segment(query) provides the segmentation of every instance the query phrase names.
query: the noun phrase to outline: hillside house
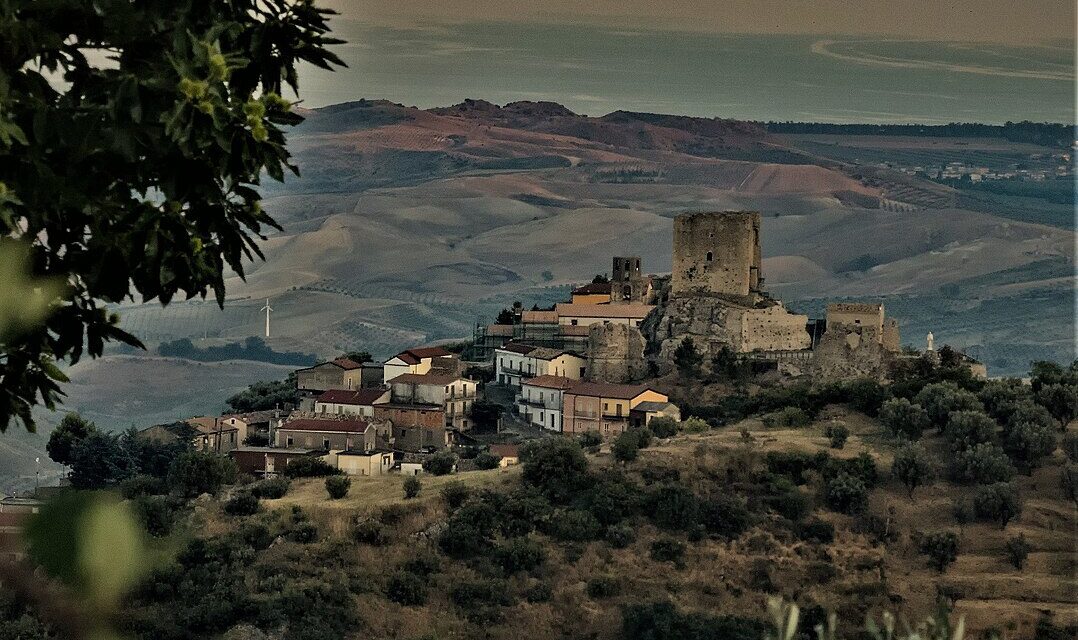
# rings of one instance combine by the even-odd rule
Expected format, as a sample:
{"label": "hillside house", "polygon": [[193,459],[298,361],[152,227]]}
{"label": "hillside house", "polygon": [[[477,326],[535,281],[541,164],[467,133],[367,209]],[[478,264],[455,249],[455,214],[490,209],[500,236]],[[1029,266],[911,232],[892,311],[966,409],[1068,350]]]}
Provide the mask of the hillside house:
{"label": "hillside house", "polygon": [[459,365],[459,356],[448,351],[441,347],[410,348],[397,354],[383,363],[383,384],[387,385],[392,380],[404,374],[425,374],[430,372],[434,369],[455,373]]}
{"label": "hillside house", "polygon": [[247,434],[247,429],[244,423],[230,423],[222,417],[216,416],[205,416],[183,420],[196,432],[193,440],[194,448],[201,451],[210,451],[224,454],[241,445]]}
{"label": "hillside house", "polygon": [[571,351],[547,347],[536,347],[529,345],[510,343],[495,350],[495,380],[510,387],[520,387],[524,379],[548,375],[565,377],[571,379],[579,379],[584,376],[587,362],[585,358]]}
{"label": "hillside house", "polygon": [[23,541],[22,530],[31,513],[15,512],[0,512],[0,559],[15,562],[19,561],[25,557],[25,546]]}
{"label": "hillside house", "polygon": [[520,453],[520,447],[516,444],[491,444],[489,448],[489,453],[494,456],[499,458],[499,466],[503,468],[509,466],[514,465],[519,463]]}
{"label": "hillside house", "polygon": [[598,432],[602,437],[613,437],[625,431],[630,425],[631,410],[644,402],[668,402],[669,398],[645,385],[623,384],[614,384],[598,382],[578,382],[569,389],[563,392],[563,432],[577,434],[592,431]]}
{"label": "hillside house", "polygon": [[669,418],[677,422],[681,422],[681,416],[679,408],[672,403],[668,402],[643,401],[639,403],[630,410],[630,420],[631,426],[635,428],[647,426],[655,417],[664,417]]}
{"label": "hillside house", "polygon": [[594,282],[576,288],[571,291],[571,302],[574,304],[604,304],[610,302],[611,294],[611,282]]}
{"label": "hillside house", "polygon": [[390,380],[391,402],[400,405],[432,405],[444,407],[446,425],[462,431],[470,429],[469,413],[477,397],[477,383],[457,375],[425,374],[406,373]]}
{"label": "hillside house", "polygon": [[374,405],[389,402],[389,390],[384,388],[376,388],[372,389],[346,390],[328,390],[319,395],[314,401],[314,413],[319,414],[344,415],[368,418],[374,417]]}
{"label": "hillside house", "polygon": [[379,422],[389,422],[392,426],[392,444],[395,449],[405,451],[416,452],[426,448],[445,449],[452,443],[451,431],[446,428],[445,407],[440,405],[401,404],[385,403],[374,406],[374,419]]}
{"label": "hillside house", "polygon": [[241,445],[247,441],[248,437],[255,435],[265,436],[267,442],[271,441],[271,434],[283,421],[287,416],[289,412],[278,410],[265,410],[238,414],[228,414],[221,416],[220,421],[225,425],[237,428],[237,436]]}
{"label": "hillside house", "polygon": [[296,371],[297,389],[310,393],[316,393],[332,389],[356,390],[363,387],[363,365],[348,358],[340,358]]}
{"label": "hillside house", "polygon": [[42,505],[44,504],[42,500],[30,497],[9,496],[0,497],[0,513],[24,513],[28,514],[37,513]]}
{"label": "hillside house", "polygon": [[330,450],[350,450],[354,449],[367,450],[375,448],[377,441],[378,430],[371,422],[356,418],[304,418],[291,419],[282,424],[276,432],[276,447]]}
{"label": "hillside house", "polygon": [[612,304],[586,304],[560,303],[555,306],[559,325],[566,326],[589,326],[596,323],[608,324],[612,323],[629,325],[639,327],[644,319],[656,306],[640,303]]}
{"label": "hillside house", "polygon": [[524,380],[521,386],[521,391],[516,400],[517,413],[522,416],[529,422],[545,429],[557,432],[561,432],[563,428],[563,393],[574,386],[576,381],[568,378],[559,376],[544,375]]}
{"label": "hillside house", "polygon": [[240,472],[262,477],[270,477],[283,473],[284,469],[294,459],[307,456],[322,457],[326,454],[325,450],[306,448],[256,447],[242,446],[229,452],[229,456],[236,462],[237,467]]}
{"label": "hillside house", "polygon": [[394,455],[392,451],[385,449],[373,449],[371,450],[351,450],[341,451],[336,454],[338,469],[348,475],[359,476],[374,476],[388,474],[394,465]]}

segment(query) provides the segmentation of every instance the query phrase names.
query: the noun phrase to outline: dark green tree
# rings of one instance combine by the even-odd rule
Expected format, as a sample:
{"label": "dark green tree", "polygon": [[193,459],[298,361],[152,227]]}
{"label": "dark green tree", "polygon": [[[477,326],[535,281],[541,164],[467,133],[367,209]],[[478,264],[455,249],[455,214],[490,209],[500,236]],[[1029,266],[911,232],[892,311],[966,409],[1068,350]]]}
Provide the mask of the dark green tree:
{"label": "dark green tree", "polygon": [[685,337],[674,351],[674,363],[677,368],[681,376],[688,378],[694,378],[698,376],[700,372],[700,366],[703,360],[703,356],[698,352],[691,337]]}
{"label": "dark green tree", "polygon": [[[296,64],[304,62],[327,69],[342,62],[325,48],[340,41],[327,37],[329,12],[309,2],[259,1],[134,3],[118,0],[12,0],[0,12],[0,235],[25,239],[30,245],[33,275],[67,283],[46,322],[0,342],[0,431],[15,418],[32,431],[31,408],[39,402],[52,409],[62,396],[58,383],[67,379],[55,363],[102,355],[105,343],[116,340],[141,347],[138,339],[122,330],[108,306],[133,298],[167,304],[175,298],[213,295],[223,305],[226,272],[245,274],[244,261],[261,255],[256,241],[276,222],[261,208],[258,187],[264,173],[279,181],[290,166],[283,129],[302,120],[280,96],[286,86],[298,92]],[[93,54],[107,52],[110,64],[95,62]]]}
{"label": "dark green tree", "polygon": [[932,481],[935,476],[935,465],[922,446],[916,443],[909,443],[900,448],[895,454],[891,471],[893,476],[901,482],[906,487],[908,495],[911,499],[916,488]]}
{"label": "dark green tree", "polygon": [[1002,530],[1009,522],[1020,515],[1022,511],[1022,502],[1016,485],[1012,482],[1002,482],[980,487],[973,496],[973,506],[975,514],[980,519],[998,522]]}
{"label": "dark green tree", "polygon": [[949,565],[954,563],[958,555],[958,536],[953,532],[948,531],[925,535],[921,541],[921,550],[929,559],[929,564],[939,572],[943,573]]}
{"label": "dark green tree", "polygon": [[403,490],[405,499],[412,499],[418,497],[422,487],[422,483],[419,477],[413,475],[405,478],[403,482]]}
{"label": "dark green tree", "polygon": [[960,451],[979,444],[994,442],[999,426],[988,414],[978,411],[955,411],[950,414],[947,425],[944,430],[944,435],[950,443],[953,450]]}
{"label": "dark green tree", "polygon": [[1057,383],[1043,386],[1037,393],[1037,402],[1048,410],[1055,419],[1059,421],[1062,429],[1078,416],[1078,385],[1061,384]]}
{"label": "dark green tree", "polygon": [[1003,433],[1003,448],[1019,467],[1028,473],[1040,465],[1041,461],[1055,450],[1057,443],[1055,430],[1041,423],[1031,422],[1021,422],[1007,426]]}
{"label": "dark green tree", "polygon": [[553,502],[565,502],[574,497],[577,491],[587,484],[587,460],[579,444],[567,438],[548,438],[530,442],[521,450],[522,478],[525,483],[535,487]]}
{"label": "dark green tree", "polygon": [[617,461],[625,463],[633,461],[638,457],[639,448],[639,439],[633,430],[627,430],[615,438],[614,442],[611,446],[611,451],[614,457]]}
{"label": "dark green tree", "polygon": [[882,403],[879,414],[880,421],[895,435],[902,435],[912,440],[916,440],[920,438],[923,432],[930,424],[928,415],[920,405],[914,404],[905,398],[892,398]]}
{"label": "dark green tree", "polygon": [[953,454],[950,465],[951,477],[957,482],[967,483],[986,484],[1009,481],[1014,475],[1015,471],[1014,467],[1006,453],[998,445],[991,443],[981,443]]}
{"label": "dark green tree", "polygon": [[1018,570],[1022,570],[1030,552],[1032,551],[1032,547],[1027,540],[1023,533],[1019,533],[1019,535],[1008,539],[1005,544],[1005,552],[1012,565]]}
{"label": "dark green tree", "polygon": [[333,476],[328,476],[325,481],[325,487],[330,499],[340,499],[346,497],[349,491],[351,484],[351,479],[344,475],[335,475]]}
{"label": "dark green tree", "polygon": [[72,451],[70,481],[73,487],[81,489],[101,489],[137,474],[137,461],[123,445],[119,437],[115,435],[94,430],[75,445]]}
{"label": "dark green tree", "polygon": [[168,482],[173,491],[186,498],[196,497],[204,493],[213,495],[217,493],[221,487],[234,481],[237,473],[236,465],[232,460],[225,456],[209,452],[189,451],[176,458],[169,470]]}
{"label": "dark green tree", "polygon": [[69,412],[63,418],[59,424],[52,432],[46,445],[46,450],[52,460],[63,465],[68,465],[72,463],[74,449],[86,437],[97,430],[95,424],[82,418],[78,413]]}

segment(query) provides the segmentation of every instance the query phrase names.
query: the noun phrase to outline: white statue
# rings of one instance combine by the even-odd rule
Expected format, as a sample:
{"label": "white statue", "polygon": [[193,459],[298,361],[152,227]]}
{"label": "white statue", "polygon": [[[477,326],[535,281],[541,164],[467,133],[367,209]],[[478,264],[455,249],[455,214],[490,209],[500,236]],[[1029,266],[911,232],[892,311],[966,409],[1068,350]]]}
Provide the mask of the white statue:
{"label": "white statue", "polygon": [[931,352],[935,352],[934,345],[934,336],[932,332],[929,332],[926,337],[927,343],[927,351]]}

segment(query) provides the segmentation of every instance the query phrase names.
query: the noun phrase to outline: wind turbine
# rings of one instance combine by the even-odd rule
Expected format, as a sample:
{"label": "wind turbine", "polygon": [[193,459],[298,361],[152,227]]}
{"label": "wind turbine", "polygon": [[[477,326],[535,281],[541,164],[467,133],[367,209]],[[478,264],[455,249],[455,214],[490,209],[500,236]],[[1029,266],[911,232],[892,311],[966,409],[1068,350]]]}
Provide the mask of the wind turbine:
{"label": "wind turbine", "polygon": [[270,313],[273,309],[271,307],[269,303],[269,298],[267,298],[265,306],[259,311],[265,311],[266,314],[265,319],[265,337],[268,338],[270,337]]}

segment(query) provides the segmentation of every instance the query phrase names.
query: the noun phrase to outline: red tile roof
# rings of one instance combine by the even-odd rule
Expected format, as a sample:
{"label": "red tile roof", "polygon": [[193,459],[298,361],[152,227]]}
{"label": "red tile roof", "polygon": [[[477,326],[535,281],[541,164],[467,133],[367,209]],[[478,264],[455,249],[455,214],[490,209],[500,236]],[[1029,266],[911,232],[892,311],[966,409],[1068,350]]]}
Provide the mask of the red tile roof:
{"label": "red tile roof", "polygon": [[405,373],[390,380],[389,384],[398,383],[403,383],[433,385],[439,385],[443,386],[462,379],[461,376],[453,375]]}
{"label": "red tile roof", "polygon": [[572,290],[571,295],[609,295],[611,291],[611,282],[602,282],[594,283],[594,282],[582,286]]}
{"label": "red tile roof", "polygon": [[562,376],[544,375],[522,381],[522,384],[534,387],[567,390],[580,381],[570,379]]}
{"label": "red tile roof", "polygon": [[418,364],[421,360],[426,359],[440,357],[453,357],[456,355],[441,347],[435,346],[433,347],[425,347],[409,349],[403,351],[395,356],[408,364]]}
{"label": "red tile roof", "polygon": [[620,319],[625,318],[632,319],[643,318],[654,309],[654,305],[636,303],[620,304],[589,304],[557,303],[556,310],[559,317],[614,318]]}
{"label": "red tile roof", "polygon": [[345,357],[341,357],[331,361],[330,363],[338,366],[346,370],[351,370],[361,368],[362,364]]}
{"label": "red tile roof", "polygon": [[647,385],[618,384],[597,382],[589,382],[579,381],[565,393],[576,395],[594,397],[602,397],[616,399],[631,399],[650,389]]}
{"label": "red tile roof", "polygon": [[373,388],[371,389],[349,390],[328,390],[324,392],[316,398],[316,402],[330,403],[348,405],[358,405],[365,406],[372,405],[379,399],[386,394],[386,390],[381,388]]}
{"label": "red tile roof", "polygon": [[491,444],[489,448],[490,454],[501,458],[515,458],[519,457],[519,445],[515,444]]}
{"label": "red tile roof", "polygon": [[526,355],[538,348],[534,346],[509,342],[498,349],[522,355]]}
{"label": "red tile roof", "polygon": [[526,311],[522,312],[521,321],[525,324],[556,324],[558,321],[558,315],[556,311],[552,310],[538,310],[534,311]]}
{"label": "red tile roof", "polygon": [[360,433],[365,433],[369,427],[369,423],[363,420],[349,419],[338,420],[305,418],[299,418],[285,422],[279,430],[292,431],[331,432]]}

